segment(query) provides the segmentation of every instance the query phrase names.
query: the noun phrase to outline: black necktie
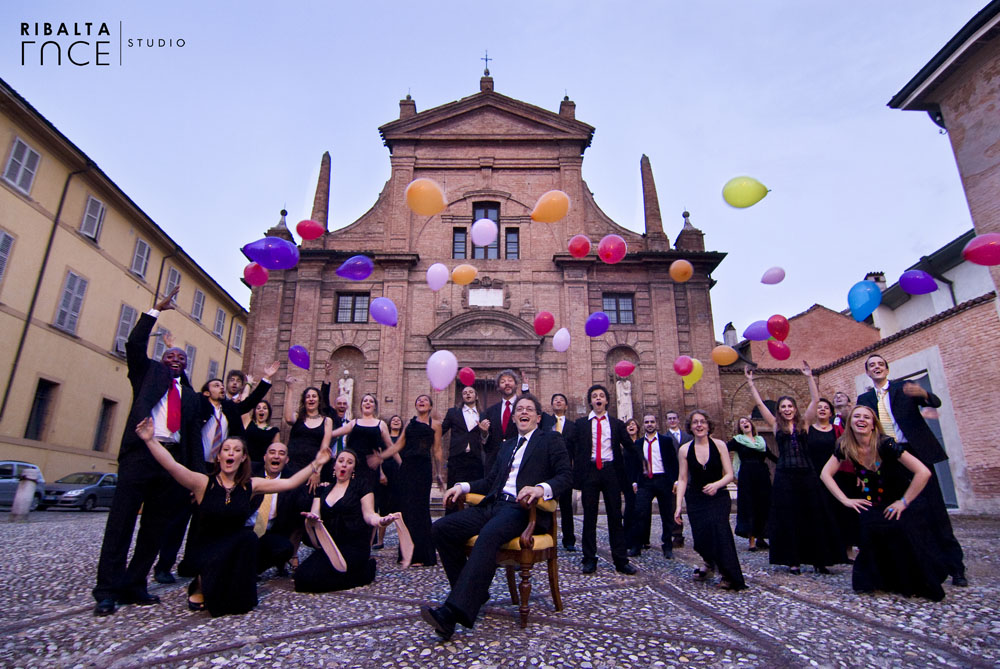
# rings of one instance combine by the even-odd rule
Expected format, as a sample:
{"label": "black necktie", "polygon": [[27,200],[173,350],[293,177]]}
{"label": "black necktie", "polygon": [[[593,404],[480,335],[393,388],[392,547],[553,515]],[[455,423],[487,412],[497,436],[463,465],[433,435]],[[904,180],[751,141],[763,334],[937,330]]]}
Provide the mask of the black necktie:
{"label": "black necktie", "polygon": [[513,465],[515,457],[519,449],[523,446],[526,441],[526,437],[520,436],[514,450],[513,451],[507,466],[505,475],[499,480],[499,488],[497,491],[498,494],[506,484],[507,479],[509,478],[511,469]]}

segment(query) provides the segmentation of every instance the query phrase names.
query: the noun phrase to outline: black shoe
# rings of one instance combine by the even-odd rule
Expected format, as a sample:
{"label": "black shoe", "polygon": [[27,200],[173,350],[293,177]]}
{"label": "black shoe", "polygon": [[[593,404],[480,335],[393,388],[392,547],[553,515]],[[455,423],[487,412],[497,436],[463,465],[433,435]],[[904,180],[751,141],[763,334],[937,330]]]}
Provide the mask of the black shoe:
{"label": "black shoe", "polygon": [[959,587],[968,587],[969,583],[967,579],[964,574],[957,574],[952,577],[952,585]]}
{"label": "black shoe", "polygon": [[664,547],[663,550],[663,557],[666,559],[673,559],[673,554],[672,550],[668,547]]}
{"label": "black shoe", "polygon": [[164,584],[172,584],[176,583],[176,578],[168,571],[156,571],[154,574],[154,579],[157,583]]}
{"label": "black shoe", "polygon": [[638,548],[630,548],[627,553],[628,557],[639,557],[641,554],[641,550]]}
{"label": "black shoe", "polygon": [[638,573],[638,569],[630,563],[627,562],[619,566],[616,566],[616,571],[623,574],[628,575],[634,575]]}
{"label": "black shoe", "polygon": [[563,547],[565,551],[570,552],[576,552],[577,550],[576,546],[574,545],[564,545]]}
{"label": "black shoe", "polygon": [[438,635],[444,640],[450,639],[454,632],[456,623],[454,616],[450,610],[445,606],[434,608],[425,606],[421,608],[421,615],[422,619],[433,627]]}
{"label": "black shoe", "polygon": [[138,594],[118,598],[118,604],[132,604],[140,606],[145,606],[159,604],[161,599],[157,596],[151,595],[147,592],[143,592]]}
{"label": "black shoe", "polygon": [[582,574],[592,574],[596,572],[597,564],[596,560],[584,560],[582,563]]}
{"label": "black shoe", "polygon": [[759,538],[756,543],[757,548],[762,549],[769,549],[769,545],[767,541],[763,539]]}
{"label": "black shoe", "polygon": [[682,537],[674,537],[672,543],[673,547],[677,548],[678,547],[683,547],[684,545],[684,538]]}
{"label": "black shoe", "polygon": [[94,609],[94,615],[102,617],[114,614],[116,611],[116,603],[114,598],[106,598],[97,602]]}

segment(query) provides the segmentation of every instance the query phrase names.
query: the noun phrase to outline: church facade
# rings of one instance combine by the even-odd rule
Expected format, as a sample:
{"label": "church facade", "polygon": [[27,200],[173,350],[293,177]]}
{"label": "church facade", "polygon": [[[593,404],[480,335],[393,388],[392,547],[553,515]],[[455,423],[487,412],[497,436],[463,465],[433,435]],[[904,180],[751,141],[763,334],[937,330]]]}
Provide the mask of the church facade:
{"label": "church facade", "polygon": [[[406,421],[419,394],[430,393],[438,414],[458,402],[461,385],[457,380],[443,391],[433,391],[426,376],[426,361],[433,352],[446,349],[475,371],[483,407],[495,400],[494,378],[501,369],[513,368],[546,405],[554,392],[567,394],[571,413],[586,413],[586,388],[602,382],[611,391],[610,407],[639,416],[700,408],[721,416],[719,371],[709,357],[715,341],[710,302],[711,273],[726,253],[705,251],[704,236],[687,219],[673,246],[664,232],[651,167],[645,155],[639,163],[644,196],[645,234],[625,229],[601,211],[580,172],[595,129],[575,118],[575,104],[566,97],[557,113],[496,93],[487,71],[474,95],[418,113],[413,99],[400,100],[400,117],[378,128],[390,153],[391,175],[371,209],[350,225],[301,244],[300,263],[292,270],[273,272],[267,284],[253,289],[248,330],[248,365],[252,370],[269,359],[287,360],[289,346],[303,345],[311,352],[312,370],[289,372],[319,386],[326,360],[332,363],[333,388],[345,374],[355,380],[352,411],[356,415],[361,394],[375,393],[383,419],[398,413]],[[448,208],[432,217],[418,216],[406,207],[404,193],[411,180],[429,176],[444,187]],[[538,196],[554,188],[567,192],[572,202],[568,216],[554,224],[533,222],[530,215]],[[451,282],[435,293],[426,285],[426,271],[433,263],[475,265],[478,277],[466,287]],[[346,258],[365,253],[374,260],[374,273],[364,281],[344,280],[334,272]],[[704,377],[688,392],[671,366],[678,355],[689,355],[704,361]],[[628,255],[618,264],[606,264],[595,255],[598,242],[607,234],[619,234],[628,244]],[[327,227],[330,157],[324,154],[312,218]],[[489,247],[474,247],[468,234],[473,221],[491,217],[499,228],[498,241]],[[398,308],[398,326],[378,325],[367,312],[375,297],[389,297]],[[586,317],[599,310],[608,313],[612,324],[605,334],[592,338],[584,332]],[[568,239],[581,232],[591,238],[592,252],[579,260],[567,252]],[[672,261],[683,258],[694,264],[694,277],[676,284],[667,273]],[[541,310],[553,313],[556,327],[544,337],[534,333],[533,320]],[[563,326],[570,331],[571,345],[565,353],[554,350],[551,336]],[[615,376],[614,365],[625,358],[637,367],[626,380]],[[298,397],[284,396],[280,384],[274,391],[275,414],[284,403],[297,406]],[[266,234],[292,239],[284,218]]]}

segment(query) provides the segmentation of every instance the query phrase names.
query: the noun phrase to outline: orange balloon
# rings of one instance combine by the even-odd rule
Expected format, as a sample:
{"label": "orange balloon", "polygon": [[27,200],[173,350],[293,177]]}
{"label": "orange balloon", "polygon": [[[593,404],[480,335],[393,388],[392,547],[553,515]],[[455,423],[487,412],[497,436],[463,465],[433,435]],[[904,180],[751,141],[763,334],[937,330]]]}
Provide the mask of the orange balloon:
{"label": "orange balloon", "polygon": [[477,277],[477,270],[474,266],[467,264],[463,264],[454,268],[452,272],[452,281],[459,285],[468,285]]}
{"label": "orange balloon", "polygon": [[727,366],[737,361],[739,356],[736,350],[727,345],[719,345],[714,348],[711,353],[711,357],[716,364],[720,366]]}
{"label": "orange balloon", "polygon": [[568,213],[570,202],[568,195],[562,191],[558,190],[552,190],[543,194],[537,202],[531,215],[533,221],[545,223],[554,223],[560,220]]}
{"label": "orange balloon", "polygon": [[417,178],[407,186],[405,194],[406,204],[414,213],[424,216],[432,216],[443,211],[447,207],[443,190],[436,182],[428,178]]}
{"label": "orange balloon", "polygon": [[693,275],[694,269],[692,264],[686,260],[681,259],[673,261],[669,268],[669,274],[674,281],[680,283],[688,281]]}

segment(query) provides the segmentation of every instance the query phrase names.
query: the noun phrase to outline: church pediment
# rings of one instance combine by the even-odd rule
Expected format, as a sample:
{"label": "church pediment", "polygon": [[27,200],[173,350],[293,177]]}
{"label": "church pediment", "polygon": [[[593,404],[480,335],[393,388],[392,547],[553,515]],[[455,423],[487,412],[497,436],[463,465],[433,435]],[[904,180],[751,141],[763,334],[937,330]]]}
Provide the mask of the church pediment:
{"label": "church pediment", "polygon": [[485,106],[472,111],[423,126],[419,131],[424,135],[495,136],[511,136],[536,135],[540,137],[555,135],[568,135],[567,130],[533,119],[509,113],[505,110]]}
{"label": "church pediment", "polygon": [[525,347],[536,348],[541,342],[542,338],[536,335],[531,325],[505,312],[496,310],[476,310],[462,313],[441,324],[427,336],[434,350],[446,349],[451,350],[467,348],[472,349],[483,348],[492,342],[505,347]]}

